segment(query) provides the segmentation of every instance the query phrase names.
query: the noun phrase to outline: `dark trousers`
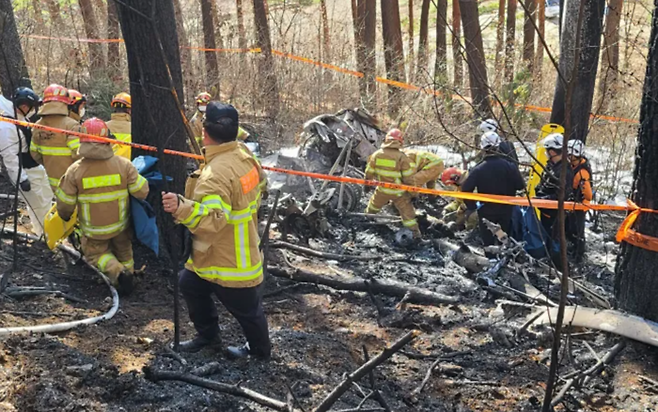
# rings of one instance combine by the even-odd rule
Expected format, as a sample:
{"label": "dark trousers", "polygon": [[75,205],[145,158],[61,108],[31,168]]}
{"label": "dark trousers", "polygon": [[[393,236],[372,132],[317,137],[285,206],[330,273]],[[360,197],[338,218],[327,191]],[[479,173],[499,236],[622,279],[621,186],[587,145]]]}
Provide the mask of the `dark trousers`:
{"label": "dark trousers", "polygon": [[575,246],[574,254],[577,261],[583,258],[585,251],[586,244],[585,235],[585,231],[586,211],[574,211],[566,214],[566,219],[567,240]]}
{"label": "dark trousers", "polygon": [[483,220],[486,219],[491,222],[499,225],[503,231],[509,235],[511,224],[511,214],[512,216],[511,209],[509,213],[497,214],[486,214],[478,213],[478,221],[480,234],[483,242],[485,246],[490,246],[496,244],[496,238],[494,234],[489,230]]}
{"label": "dark trousers", "polygon": [[542,225],[551,239],[557,240],[558,234],[555,225],[557,221],[558,215],[558,211],[553,209],[540,209],[540,218]]}
{"label": "dark trousers", "polygon": [[239,323],[249,344],[250,350],[253,354],[268,357],[271,351],[267,321],[265,317],[262,305],[262,298],[258,286],[246,288],[228,288],[202,279],[195,273],[184,268],[179,274],[179,286],[187,305],[190,317],[199,335],[210,339],[215,337],[219,334],[218,315],[216,307],[211,295],[214,294]]}

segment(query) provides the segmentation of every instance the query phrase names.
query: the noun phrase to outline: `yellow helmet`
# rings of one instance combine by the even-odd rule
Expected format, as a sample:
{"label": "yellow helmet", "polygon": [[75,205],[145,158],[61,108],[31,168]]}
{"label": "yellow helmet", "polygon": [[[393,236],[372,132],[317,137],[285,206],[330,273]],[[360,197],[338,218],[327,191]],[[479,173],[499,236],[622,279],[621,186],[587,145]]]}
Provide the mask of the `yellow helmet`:
{"label": "yellow helmet", "polygon": [[111,104],[112,107],[125,107],[130,109],[131,107],[131,98],[130,94],[123,92],[121,92],[113,97]]}

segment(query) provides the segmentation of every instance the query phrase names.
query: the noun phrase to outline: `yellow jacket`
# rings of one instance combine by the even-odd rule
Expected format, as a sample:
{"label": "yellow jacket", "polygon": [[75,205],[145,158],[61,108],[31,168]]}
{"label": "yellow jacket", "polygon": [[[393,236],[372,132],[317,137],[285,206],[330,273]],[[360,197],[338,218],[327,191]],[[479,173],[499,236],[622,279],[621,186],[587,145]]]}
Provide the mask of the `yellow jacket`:
{"label": "yellow jacket", "polygon": [[255,286],[263,281],[263,272],[257,227],[257,213],[260,196],[259,186],[262,170],[257,161],[235,141],[205,148],[205,166],[190,177],[187,182],[185,197],[179,197],[180,205],[174,216],[177,222],[186,226],[192,234],[193,243],[191,256],[186,265],[188,269],[193,271],[203,279],[231,288],[243,288]]}
{"label": "yellow jacket", "polygon": [[[44,166],[48,175],[51,186],[56,188],[62,176],[73,162],[79,158],[77,151],[80,145],[79,137],[40,129],[34,127],[30,148],[31,155],[36,162]],[[77,132],[81,131],[80,124],[68,116],[69,112],[67,104],[60,102],[47,102],[40,111],[41,117],[37,124],[50,127]]]}
{"label": "yellow jacket", "polygon": [[[411,160],[401,151],[402,143],[396,140],[390,139],[382,143],[382,148],[377,151],[370,156],[366,169],[366,179],[399,184],[410,184],[414,183],[409,179],[415,171]],[[401,195],[406,191],[399,189],[393,189],[377,187],[377,191],[392,195]]]}
{"label": "yellow jacket", "polygon": [[[203,118],[204,114],[197,110],[189,122],[190,127],[199,146],[199,148],[203,148]],[[193,151],[190,143],[188,142],[192,151]]]}
{"label": "yellow jacket", "polygon": [[80,148],[80,154],[84,157],[71,165],[61,180],[60,185],[56,192],[58,213],[65,221],[70,218],[77,205],[79,212],[79,219],[82,232],[86,237],[100,240],[113,238],[128,227],[130,210],[129,195],[144,200],[148,194],[149,189],[146,179],[139,175],[132,163],[123,157],[115,156],[112,148],[109,144],[99,143],[83,142]]}
{"label": "yellow jacket", "polygon": [[406,154],[409,159],[411,160],[415,167],[415,172],[419,172],[425,170],[438,166],[442,169],[444,168],[443,164],[444,164],[443,160],[435,154],[430,152],[421,151],[406,149],[401,151]]}
{"label": "yellow jacket", "polygon": [[[114,136],[118,140],[129,143],[132,143],[131,128],[131,116],[127,113],[111,113],[111,120],[106,123],[110,131]],[[131,146],[113,145],[114,153],[131,161]]]}

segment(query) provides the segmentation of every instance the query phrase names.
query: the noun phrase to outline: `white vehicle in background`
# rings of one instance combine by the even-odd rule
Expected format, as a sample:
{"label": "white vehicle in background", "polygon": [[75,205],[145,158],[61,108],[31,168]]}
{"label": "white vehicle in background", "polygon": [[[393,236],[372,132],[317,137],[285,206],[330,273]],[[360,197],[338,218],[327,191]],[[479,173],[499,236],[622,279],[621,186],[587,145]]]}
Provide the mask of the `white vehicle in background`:
{"label": "white vehicle in background", "polygon": [[545,5],[545,17],[548,19],[557,18],[559,15],[559,4],[560,4],[559,0],[546,0]]}

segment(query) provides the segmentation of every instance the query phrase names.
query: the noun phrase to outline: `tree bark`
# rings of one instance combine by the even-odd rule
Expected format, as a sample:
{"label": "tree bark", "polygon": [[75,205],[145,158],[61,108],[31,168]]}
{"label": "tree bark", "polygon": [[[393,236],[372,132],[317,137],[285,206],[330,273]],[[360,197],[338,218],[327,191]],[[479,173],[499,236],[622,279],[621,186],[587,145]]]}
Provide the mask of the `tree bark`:
{"label": "tree bark", "polygon": [[545,1],[539,0],[538,3],[537,24],[538,34],[537,32],[538,38],[536,52],[534,72],[536,80],[539,82],[542,76],[543,63],[544,49],[543,45],[540,39],[545,37]]}
{"label": "tree bark", "polygon": [[496,29],[496,38],[495,61],[495,66],[500,68],[500,62],[503,57],[503,53],[505,30],[505,5],[507,0],[498,0],[498,19]]}
{"label": "tree bark", "polygon": [[605,28],[603,36],[603,48],[601,52],[602,64],[602,68],[599,80],[599,95],[601,100],[600,105],[601,109],[607,106],[610,96],[614,94],[617,85],[619,65],[619,44],[620,40],[619,33],[623,0],[610,0],[608,6],[608,10],[605,21]]}
{"label": "tree bark", "polygon": [[[580,6],[579,0],[567,0],[560,48],[559,69],[566,82],[572,81],[571,77],[575,74],[576,87],[573,96],[573,106],[571,115],[572,133],[570,139],[577,139],[585,142],[587,137],[598,65],[605,0],[592,0],[584,3],[580,48],[576,50],[572,49],[575,42]],[[567,84],[558,76],[556,86],[551,117],[551,123],[563,124],[565,120]],[[579,54],[578,68],[574,71],[575,53]]]}
{"label": "tree bark", "polygon": [[48,7],[48,9],[51,19],[51,23],[53,27],[64,27],[61,16],[61,12],[59,4],[56,0],[45,0]]}
{"label": "tree bark", "polygon": [[[213,27],[215,38],[216,47],[220,49],[224,49],[224,44],[223,37],[221,31],[221,21],[222,23],[221,15],[214,0],[210,2],[211,6],[211,13],[213,20]],[[221,58],[222,54],[218,54],[218,62],[221,64],[222,59]]]}
{"label": "tree bark", "polygon": [[271,43],[268,17],[266,9],[266,0],[253,0],[254,19],[255,25],[257,44],[262,50],[259,57],[259,67],[261,87],[261,100],[268,115],[272,120],[278,115],[279,109],[279,95],[276,75]]}
{"label": "tree bark", "polygon": [[436,34],[436,55],[434,80],[440,84],[445,84],[448,78],[447,71],[447,48],[446,37],[447,15],[447,0],[436,0],[437,11]]}
{"label": "tree bark", "polygon": [[515,30],[516,20],[517,0],[508,0],[507,8],[506,31],[505,54],[505,61],[504,78],[508,84],[512,82],[514,78],[515,43]]}
{"label": "tree bark", "polygon": [[414,0],[408,0],[408,50],[409,72],[409,80],[414,79],[414,64],[415,58],[414,25]]}
{"label": "tree bark", "polygon": [[459,1],[457,0],[452,2],[452,44],[453,64],[454,86],[457,88],[461,87],[463,82],[463,60],[460,35],[461,31],[461,14]]}
{"label": "tree bark", "polygon": [[196,90],[200,85],[196,83],[196,72],[195,72],[191,57],[190,45],[184,25],[184,20],[180,0],[173,0],[176,23],[176,31],[178,35],[178,40],[181,47],[180,54],[183,67],[183,76],[185,89],[189,95],[188,98],[195,95],[198,91]]}
{"label": "tree bark", "polygon": [[[182,96],[183,91],[178,38],[176,32],[176,21],[172,0],[152,0],[148,1],[131,2],[131,9],[117,2],[117,9],[121,28],[126,47],[132,104],[132,134],[135,142],[162,147],[183,151],[187,150],[187,139],[183,118],[174,95]],[[173,178],[173,182],[168,184],[168,191],[183,193],[186,176],[185,158],[177,156],[169,156],[159,162],[162,173]],[[173,253],[181,249],[181,239],[171,217],[164,213],[159,202],[154,202],[161,234],[168,243]],[[152,9],[155,13],[153,24],[143,16],[152,16]],[[153,110],[156,102],[158,110]]]}
{"label": "tree bark", "polygon": [[239,48],[247,48],[247,43],[244,22],[243,0],[236,0],[237,18],[238,38]]}
{"label": "tree bark", "polygon": [[[120,47],[119,43],[108,43],[108,69],[110,78],[115,79],[121,74],[121,61],[124,60],[120,58]],[[119,30],[119,23],[116,3],[112,0],[109,0],[108,4],[107,23],[108,39],[117,39],[120,37]]]}
{"label": "tree bark", "polygon": [[355,7],[353,13],[355,29],[355,41],[357,60],[357,67],[360,72],[364,73],[364,77],[360,79],[360,86],[361,98],[363,106],[370,111],[376,110],[376,98],[375,94],[376,90],[375,78],[376,60],[375,48],[376,30],[376,0],[353,0]]}
{"label": "tree bark", "polygon": [[[524,1],[528,12],[524,14],[524,27],[523,50],[523,60],[525,65],[532,74],[534,67],[535,52],[534,47],[535,41],[535,27],[534,22],[536,18],[536,12],[537,0],[520,0]],[[545,0],[538,0],[543,1]]]}
{"label": "tree bark", "polygon": [[37,23],[38,27],[43,27],[44,23],[42,13],[41,5],[39,0],[32,0],[32,7],[33,5],[35,19]]}
{"label": "tree bark", "polygon": [[326,61],[330,61],[330,31],[326,1],[327,0],[320,0],[321,21],[323,34],[323,56]]}
{"label": "tree bark", "polygon": [[[202,24],[203,28],[204,48],[209,49],[217,49],[214,28],[211,0],[200,0],[201,4]],[[205,84],[206,88],[211,91],[212,94],[219,96],[220,83],[219,78],[217,52],[208,50],[204,52],[206,73]]]}
{"label": "tree bark", "polygon": [[[84,28],[87,38],[92,39],[99,39],[98,25],[91,0],[78,0],[79,5],[84,24]],[[93,75],[103,69],[105,65],[104,62],[102,45],[99,43],[88,43],[90,70]]]}
{"label": "tree bark", "polygon": [[12,6],[11,0],[0,0],[0,85],[2,88],[2,94],[7,98],[11,98],[15,88],[25,85],[29,85],[29,77],[18,33]]}
{"label": "tree bark", "polygon": [[[107,6],[104,0],[94,0],[94,6],[96,14],[96,20],[98,24],[97,30],[100,38],[107,38],[107,31],[105,25],[107,21]],[[109,0],[110,3],[114,0]]]}
{"label": "tree bark", "polygon": [[482,118],[492,117],[492,113],[489,98],[489,91],[481,28],[479,22],[479,13],[477,0],[459,0],[464,34],[470,85],[473,104],[478,116]]}
{"label": "tree bark", "polygon": [[[654,209],[658,209],[658,169],[655,162],[658,157],[658,141],[655,137],[658,130],[658,3],[654,7],[649,45],[648,58],[642,98],[638,139],[632,196],[632,200],[640,207]],[[655,296],[658,292],[658,278],[655,274],[658,263],[658,253],[623,242],[616,269],[615,294],[620,308],[653,321],[658,321],[658,300]],[[635,224],[635,230],[648,236],[658,237],[658,217],[651,213],[641,213]]]}
{"label": "tree bark", "polygon": [[430,0],[422,0],[421,9],[419,35],[419,39],[416,68],[415,73],[415,80],[420,79],[423,74],[427,71],[428,55],[429,14]]}
{"label": "tree bark", "polygon": [[[404,81],[405,75],[403,44],[398,0],[381,0],[382,21],[385,63],[387,74],[387,79],[395,81]],[[401,99],[402,96],[399,88],[391,86],[388,87],[389,103],[388,110],[391,117],[396,117],[402,104]]]}

